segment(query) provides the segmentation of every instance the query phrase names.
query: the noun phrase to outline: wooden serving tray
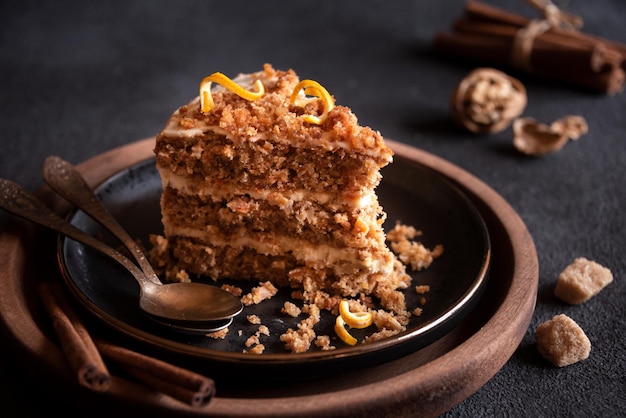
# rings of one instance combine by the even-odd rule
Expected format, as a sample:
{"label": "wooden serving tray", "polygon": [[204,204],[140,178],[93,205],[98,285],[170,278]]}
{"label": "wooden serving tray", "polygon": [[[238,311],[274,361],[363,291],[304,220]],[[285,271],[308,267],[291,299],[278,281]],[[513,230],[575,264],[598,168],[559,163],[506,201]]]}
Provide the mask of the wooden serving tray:
{"label": "wooden serving tray", "polygon": [[[532,238],[521,219],[507,202],[492,189],[468,172],[436,156],[394,141],[387,141],[396,154],[432,168],[452,180],[474,203],[487,225],[492,246],[492,266],[486,290],[474,311],[448,334],[426,347],[401,358],[379,365],[321,378],[265,383],[263,376],[237,376],[233,383],[216,381],[217,395],[206,408],[198,410],[120,377],[115,377],[110,392],[96,393],[79,386],[69,368],[52,332],[49,321],[40,311],[34,291],[39,279],[60,275],[56,261],[56,235],[17,219],[6,226],[0,236],[0,312],[6,344],[12,343],[16,360],[25,363],[25,370],[36,370],[35,380],[54,396],[102,413],[150,412],[174,416],[391,416],[438,416],[474,393],[501,369],[517,348],[529,325],[535,306],[538,282],[538,261]],[[153,156],[154,137],[105,152],[80,164],[78,168],[93,187],[122,169]],[[45,187],[39,191],[39,197],[61,213],[69,208]],[[122,341],[133,349],[157,356],[164,356],[134,342]],[[165,355],[169,361],[176,362],[176,355]],[[106,332],[94,326],[94,333]]]}

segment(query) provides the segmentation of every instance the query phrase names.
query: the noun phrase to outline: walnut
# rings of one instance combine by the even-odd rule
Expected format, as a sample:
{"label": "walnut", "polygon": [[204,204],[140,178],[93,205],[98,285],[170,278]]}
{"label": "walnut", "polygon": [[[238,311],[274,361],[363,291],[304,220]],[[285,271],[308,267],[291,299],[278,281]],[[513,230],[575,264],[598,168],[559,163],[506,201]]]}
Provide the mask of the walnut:
{"label": "walnut", "polygon": [[588,128],[585,119],[579,116],[567,116],[554,122],[549,126],[539,122],[532,118],[520,118],[514,121],[513,126],[513,131],[514,135],[513,144],[517,150],[527,155],[534,156],[540,156],[560,150],[569,140],[576,140],[583,134],[587,133]]}
{"label": "walnut", "polygon": [[452,96],[451,101],[452,112],[455,120],[470,131],[476,133],[497,133],[507,128],[515,118],[519,117],[525,109],[527,102],[526,90],[522,83],[516,79],[500,71],[489,68],[478,68],[465,77],[457,86]]}

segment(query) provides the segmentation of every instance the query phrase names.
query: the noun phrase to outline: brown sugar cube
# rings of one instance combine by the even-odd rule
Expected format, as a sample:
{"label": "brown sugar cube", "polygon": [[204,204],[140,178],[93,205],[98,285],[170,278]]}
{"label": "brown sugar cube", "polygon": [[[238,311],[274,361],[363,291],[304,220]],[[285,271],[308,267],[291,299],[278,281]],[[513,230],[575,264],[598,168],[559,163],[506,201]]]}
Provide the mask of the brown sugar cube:
{"label": "brown sugar cube", "polygon": [[555,365],[559,367],[563,367],[583,360],[588,358],[591,348],[591,344],[588,338],[584,332],[576,322],[564,314],[560,314],[541,324],[536,329],[535,336],[537,348],[540,354]]}
{"label": "brown sugar cube", "polygon": [[579,304],[585,302],[598,293],[613,280],[613,275],[609,269],[593,261],[581,257],[576,259],[560,273],[555,287],[554,294],[560,299],[570,304]]}

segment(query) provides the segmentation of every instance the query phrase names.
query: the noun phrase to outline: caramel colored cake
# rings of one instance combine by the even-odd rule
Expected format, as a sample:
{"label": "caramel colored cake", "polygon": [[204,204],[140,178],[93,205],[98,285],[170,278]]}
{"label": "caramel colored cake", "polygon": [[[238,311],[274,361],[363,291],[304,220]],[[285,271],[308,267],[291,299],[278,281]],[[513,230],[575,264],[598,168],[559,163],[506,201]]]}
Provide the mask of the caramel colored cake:
{"label": "caramel colored cake", "polygon": [[263,71],[238,76],[232,81],[240,90],[214,85],[206,97],[202,94],[176,111],[156,138],[156,163],[163,182],[161,205],[164,236],[157,239],[152,258],[172,281],[188,280],[190,274],[214,279],[229,278],[258,280],[302,290],[305,300],[312,302],[322,293],[334,297],[375,295],[383,306],[396,312],[404,311],[404,295],[397,290],[406,288],[411,280],[401,264],[387,246],[382,224],[386,216],[374,192],[381,179],[380,169],[392,161],[392,153],[379,133],[359,125],[348,107],[336,106],[324,88],[308,79],[302,84],[293,71],[279,71],[266,64]]}

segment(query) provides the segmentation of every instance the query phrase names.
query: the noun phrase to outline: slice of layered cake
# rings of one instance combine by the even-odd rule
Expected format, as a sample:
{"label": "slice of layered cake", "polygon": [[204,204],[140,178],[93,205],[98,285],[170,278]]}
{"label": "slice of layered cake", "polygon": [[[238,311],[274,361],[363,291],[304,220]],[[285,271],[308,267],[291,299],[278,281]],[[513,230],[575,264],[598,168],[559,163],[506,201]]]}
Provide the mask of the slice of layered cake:
{"label": "slice of layered cake", "polygon": [[189,274],[213,278],[255,279],[302,290],[305,299],[313,303],[322,294],[340,298],[370,295],[377,297],[385,308],[399,313],[405,310],[404,296],[399,290],[407,287],[410,280],[402,265],[387,247],[382,224],[386,216],[374,192],[381,179],[380,169],[392,161],[392,153],[379,133],[359,125],[348,107],[334,105],[334,100],[322,86],[311,80],[300,81],[293,71],[279,71],[266,64],[263,71],[239,76],[231,80],[217,72],[203,81],[199,97],[176,110],[156,139],[156,163],[163,182],[161,205],[164,236],[157,239],[152,258],[165,272],[167,279],[175,281],[188,280]]}

